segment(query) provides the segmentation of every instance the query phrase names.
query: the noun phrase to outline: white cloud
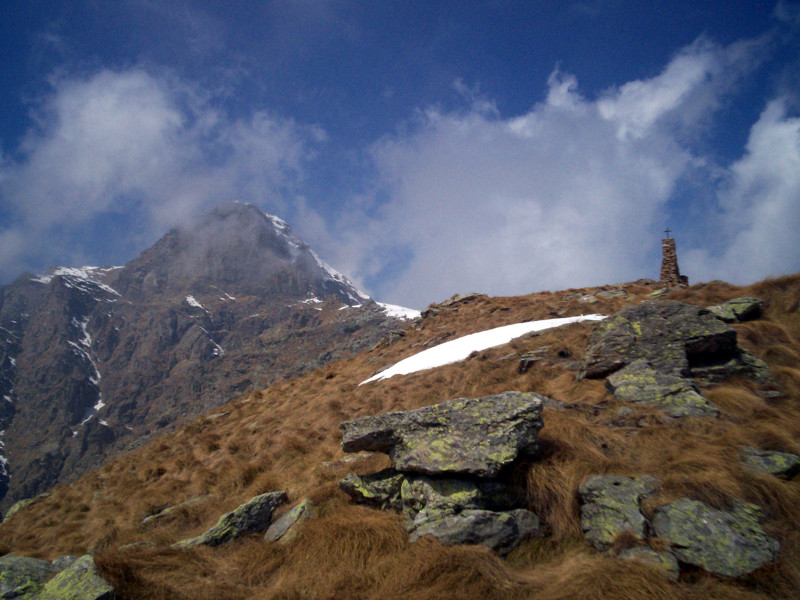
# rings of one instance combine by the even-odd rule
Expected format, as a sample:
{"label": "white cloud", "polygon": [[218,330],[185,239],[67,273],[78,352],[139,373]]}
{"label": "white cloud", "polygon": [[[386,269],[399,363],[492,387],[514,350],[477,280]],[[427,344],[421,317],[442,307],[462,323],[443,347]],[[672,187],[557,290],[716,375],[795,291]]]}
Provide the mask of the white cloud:
{"label": "white cloud", "polygon": [[744,156],[730,167],[725,187],[720,191],[720,211],[718,215],[722,245],[721,251],[699,249],[688,255],[686,264],[706,279],[717,278],[736,283],[743,283],[766,277],[800,270],[800,255],[798,251],[797,236],[800,229],[800,118],[787,116],[787,100],[777,99],[769,104],[751,130]]}
{"label": "white cloud", "polygon": [[135,68],[124,71],[100,71],[88,77],[61,78],[53,81],[53,91],[37,111],[38,127],[27,135],[15,156],[0,166],[0,206],[15,219],[0,232],[14,251],[0,253],[0,277],[7,278],[36,262],[50,264],[79,259],[84,249],[60,243],[101,216],[135,209],[145,220],[130,227],[130,232],[150,239],[198,212],[223,201],[239,198],[285,213],[281,190],[292,187],[300,176],[311,147],[324,139],[324,132],[258,111],[239,119],[230,118],[196,88],[171,76]]}
{"label": "white cloud", "polygon": [[[495,112],[477,109],[448,113],[429,108],[411,133],[386,137],[375,145],[372,153],[387,201],[378,205],[379,218],[367,219],[348,232],[348,249],[341,262],[353,264],[357,279],[373,283],[375,294],[388,301],[419,307],[459,292],[480,291],[492,294],[513,294],[658,276],[657,253],[666,211],[680,181],[708,162],[693,153],[685,131],[701,127],[740,74],[750,68],[758,44],[740,44],[723,48],[701,39],[680,52],[657,77],[628,83],[593,100],[581,96],[576,78],[558,69],[549,77],[547,99],[522,116],[503,120]],[[406,252],[411,256],[405,269],[397,269],[385,247]]]}

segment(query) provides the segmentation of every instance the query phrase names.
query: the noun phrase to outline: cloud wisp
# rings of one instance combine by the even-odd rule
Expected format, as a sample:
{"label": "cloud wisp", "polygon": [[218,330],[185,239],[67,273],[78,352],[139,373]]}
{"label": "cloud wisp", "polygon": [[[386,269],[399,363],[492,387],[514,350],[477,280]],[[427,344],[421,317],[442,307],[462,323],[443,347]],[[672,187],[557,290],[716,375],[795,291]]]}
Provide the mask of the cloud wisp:
{"label": "cloud wisp", "polygon": [[[154,73],[139,67],[122,71],[103,70],[85,77],[65,77],[54,80],[52,94],[36,108],[37,127],[29,132],[13,157],[0,164],[0,203],[7,214],[6,226],[0,229],[0,276],[7,279],[32,263],[81,262],[85,249],[73,241],[100,218],[115,214],[139,216],[126,226],[133,246],[152,240],[170,227],[222,201],[241,198],[286,213],[285,190],[293,187],[302,176],[304,165],[316,145],[324,140],[324,131],[256,110],[244,118],[232,118],[198,88],[167,73]],[[129,258],[133,247],[120,254]]]}

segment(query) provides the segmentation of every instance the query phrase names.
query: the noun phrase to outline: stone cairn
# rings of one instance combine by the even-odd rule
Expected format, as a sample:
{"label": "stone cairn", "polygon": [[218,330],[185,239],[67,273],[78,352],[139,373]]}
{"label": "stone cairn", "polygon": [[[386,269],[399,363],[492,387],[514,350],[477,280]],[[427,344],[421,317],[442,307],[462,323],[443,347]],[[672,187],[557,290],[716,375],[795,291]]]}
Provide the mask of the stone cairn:
{"label": "stone cairn", "polygon": [[662,240],[662,263],[660,275],[660,283],[670,286],[688,286],[688,277],[681,275],[679,270],[676,250],[675,239],[669,237],[670,229],[666,230],[667,237]]}

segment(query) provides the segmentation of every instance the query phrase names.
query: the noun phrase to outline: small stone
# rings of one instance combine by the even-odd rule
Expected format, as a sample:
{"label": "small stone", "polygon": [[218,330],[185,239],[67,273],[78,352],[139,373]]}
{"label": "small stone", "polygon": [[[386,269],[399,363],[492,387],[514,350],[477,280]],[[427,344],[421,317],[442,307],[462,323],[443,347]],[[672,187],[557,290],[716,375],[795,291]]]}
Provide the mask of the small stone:
{"label": "small stone", "polygon": [[297,536],[296,525],[315,516],[313,505],[309,499],[305,499],[269,526],[264,536],[264,540],[269,542],[280,540],[281,543],[288,543]]}
{"label": "small stone", "polygon": [[744,447],[742,450],[742,460],[752,469],[771,475],[785,479],[792,479],[800,470],[800,457],[794,454],[782,452],[760,450],[753,447]]}
{"label": "small stone", "polygon": [[647,547],[642,546],[627,549],[621,552],[617,557],[621,560],[625,560],[635,562],[659,570],[671,581],[677,581],[680,574],[680,570],[678,562],[674,555],[668,552],[657,552]]}
{"label": "small stone", "polygon": [[35,600],[110,600],[114,595],[114,591],[111,585],[101,577],[98,573],[92,556],[87,554],[78,559],[46,583]]}
{"label": "small stone", "polygon": [[288,495],[284,491],[261,494],[241,505],[234,510],[221,516],[216,525],[197,537],[178,542],[172,547],[185,548],[201,545],[217,546],[246,534],[262,530],[269,524],[274,510],[277,506],[286,501]]}
{"label": "small stone", "polygon": [[650,475],[633,478],[614,475],[592,475],[579,487],[579,493],[582,504],[581,511],[581,522],[585,539],[598,550],[603,550],[609,547],[618,535],[624,532],[630,532],[636,539],[645,540],[647,523],[640,511],[640,501],[653,494],[658,484],[658,480]]}
{"label": "small stone", "polygon": [[745,575],[775,560],[779,549],[778,542],[766,535],[759,524],[760,510],[758,506],[738,501],[733,511],[727,512],[714,509],[701,502],[686,498],[682,498],[658,509],[652,523],[656,535],[669,541],[675,554],[680,561],[701,567],[715,574],[736,577]]}

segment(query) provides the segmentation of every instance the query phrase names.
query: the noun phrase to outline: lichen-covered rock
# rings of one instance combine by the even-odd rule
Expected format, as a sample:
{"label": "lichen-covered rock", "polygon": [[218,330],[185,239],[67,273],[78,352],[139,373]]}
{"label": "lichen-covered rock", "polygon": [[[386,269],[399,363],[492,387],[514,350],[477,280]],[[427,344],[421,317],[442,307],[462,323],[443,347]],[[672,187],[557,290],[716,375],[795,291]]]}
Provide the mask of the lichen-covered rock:
{"label": "lichen-covered rock", "polygon": [[401,487],[405,476],[392,467],[370,475],[361,476],[351,473],[338,482],[338,487],[350,496],[357,502],[378,508],[401,510],[402,506],[401,493]]}
{"label": "lichen-covered rock", "polygon": [[501,394],[473,399],[456,399],[416,410],[390,413],[358,419],[340,424],[344,436],[342,447],[347,452],[370,450],[388,453],[398,471],[428,474],[461,473],[490,478],[497,476],[501,469],[514,461],[520,455],[535,449],[536,436],[541,426],[542,397],[534,393],[506,392]]}
{"label": "lichen-covered rock", "polygon": [[70,555],[63,555],[58,557],[51,562],[55,569],[60,572],[70,566],[81,557]]}
{"label": "lichen-covered rock", "polygon": [[709,359],[734,356],[736,348],[736,334],[734,330],[709,314],[706,309],[671,300],[660,300],[626,307],[600,323],[592,334],[585,354],[583,375],[590,378],[606,376],[641,358],[646,360],[655,369],[663,373],[684,377],[691,376],[691,357],[705,357]]}
{"label": "lichen-covered rock", "polygon": [[164,508],[156,513],[146,516],[141,522],[142,525],[151,525],[169,516],[179,509],[198,504],[211,497],[210,495],[205,495],[192,498],[174,505]]}
{"label": "lichen-covered rock", "polygon": [[644,359],[639,359],[609,376],[606,381],[606,388],[617,397],[628,402],[649,404],[662,408],[670,417],[701,416],[719,416],[719,410],[700,394],[695,383],[685,378],[661,373],[651,368]]}
{"label": "lichen-covered rock", "polygon": [[645,540],[648,525],[640,510],[640,501],[653,494],[658,484],[658,480],[650,475],[633,478],[614,475],[592,475],[579,487],[579,493],[582,504],[581,511],[581,522],[585,539],[597,549],[602,550],[610,546],[620,533],[628,532],[638,539]]}
{"label": "lichen-covered rock", "polygon": [[52,495],[48,492],[44,492],[32,498],[27,498],[20,500],[15,503],[8,509],[3,517],[4,519],[8,519],[15,514],[31,505],[36,503]]}
{"label": "lichen-covered rock", "polygon": [[648,547],[642,546],[627,549],[621,552],[617,558],[638,563],[655,569],[663,573],[665,577],[672,581],[677,581],[680,574],[680,570],[678,562],[674,555],[668,552],[658,552]]}
{"label": "lichen-covered rock", "polygon": [[401,496],[404,512],[409,516],[424,510],[451,513],[457,513],[467,509],[496,510],[506,510],[520,505],[524,500],[521,495],[504,484],[497,481],[459,478],[434,478],[426,476],[410,476],[403,481],[401,488]]}
{"label": "lichen-covered rock", "polygon": [[225,514],[218,520],[217,524],[199,536],[176,543],[174,547],[185,548],[201,545],[217,546],[246,534],[262,530],[269,524],[274,510],[277,506],[286,501],[288,495],[283,491],[262,494],[241,505],[231,512]]}
{"label": "lichen-covered rock", "polygon": [[408,525],[410,542],[413,542],[426,535],[433,536],[445,545],[466,544],[478,544],[486,546],[502,555],[509,552],[524,540],[538,533],[540,525],[536,515],[524,509],[500,512],[481,510],[465,510],[456,514],[445,513],[439,518],[426,518],[425,513],[420,513],[415,521]]}
{"label": "lichen-covered rock", "polygon": [[757,506],[739,501],[731,512],[716,510],[701,502],[686,498],[682,498],[659,509],[652,522],[656,535],[669,541],[675,554],[680,561],[698,566],[716,574],[734,577],[745,575],[775,560],[779,547],[778,542],[766,535],[759,524],[760,510]]}
{"label": "lichen-covered rock", "polygon": [[36,596],[36,600],[110,600],[114,594],[113,587],[98,574],[92,556],[87,554],[78,559],[45,584],[38,596]]}
{"label": "lichen-covered rock", "polygon": [[744,447],[741,452],[742,460],[751,468],[761,472],[785,479],[792,479],[800,470],[800,457],[794,454],[774,451],[766,451],[751,447]]}
{"label": "lichen-covered rock", "polygon": [[741,297],[730,300],[718,305],[708,307],[708,310],[716,317],[728,323],[738,322],[742,322],[758,318],[762,312],[764,304],[760,299],[752,297]]}
{"label": "lichen-covered rock", "polygon": [[269,526],[264,536],[265,541],[275,541],[279,540],[283,543],[289,543],[297,534],[296,525],[315,516],[312,502],[308,499],[303,500]]}
{"label": "lichen-covered rock", "polygon": [[58,572],[57,568],[49,562],[33,558],[16,556],[2,556],[0,560],[0,599],[31,599],[35,597],[48,579]]}

